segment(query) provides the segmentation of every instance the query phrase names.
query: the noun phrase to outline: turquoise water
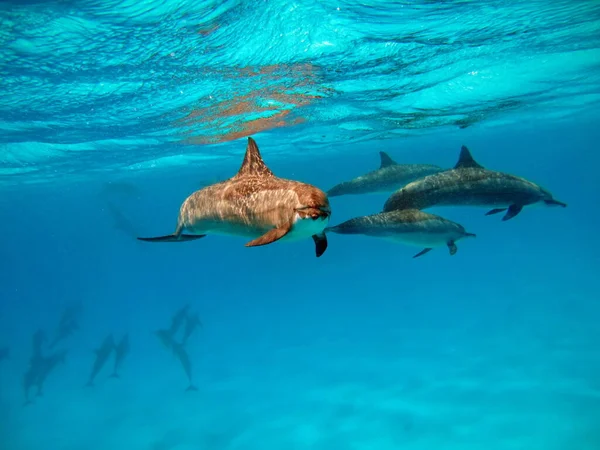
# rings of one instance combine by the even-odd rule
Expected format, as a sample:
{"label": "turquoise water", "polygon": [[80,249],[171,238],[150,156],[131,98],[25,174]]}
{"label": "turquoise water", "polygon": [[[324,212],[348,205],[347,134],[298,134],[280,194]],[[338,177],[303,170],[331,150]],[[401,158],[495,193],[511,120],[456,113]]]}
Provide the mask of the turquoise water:
{"label": "turquoise water", "polygon": [[[595,1],[378,1],[214,2],[165,0],[141,2],[5,2],[0,5],[0,235],[0,443],[1,450],[239,450],[349,450],[378,449],[595,450],[600,449],[600,349],[598,167],[600,99],[600,4]],[[484,167],[521,176],[549,189],[567,208],[528,207],[507,222],[479,207],[435,207],[427,211],[464,225],[477,238],[461,240],[453,257],[442,247],[413,260],[417,248],[370,237],[329,234],[326,254],[316,259],[312,239],[245,249],[246,238],[214,236],[188,243],[150,244],[134,238],[172,233],[181,201],[198,188],[232,177],[240,167],[249,135],[256,140],[267,165],[279,176],[313,184],[323,190],[379,167],[380,150],[402,163],[428,163],[451,169],[465,144]],[[186,343],[197,391],[186,392],[189,382],[181,365],[155,335],[185,303],[203,322]],[[32,338],[38,329],[47,334],[43,355],[67,353],[46,378],[42,395],[26,405],[23,382],[32,358]],[[332,224],[380,211],[391,192],[331,197]],[[87,388],[96,350],[110,332],[117,342],[127,333],[131,347],[115,380],[112,358]],[[77,327],[53,348],[49,347],[65,309],[78,304]]]}

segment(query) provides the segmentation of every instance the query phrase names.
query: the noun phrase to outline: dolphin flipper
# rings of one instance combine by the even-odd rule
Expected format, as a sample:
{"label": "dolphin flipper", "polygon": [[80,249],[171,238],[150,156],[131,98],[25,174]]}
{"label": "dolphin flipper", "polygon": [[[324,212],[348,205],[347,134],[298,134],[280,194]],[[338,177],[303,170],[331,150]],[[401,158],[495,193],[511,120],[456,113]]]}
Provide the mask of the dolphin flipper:
{"label": "dolphin flipper", "polygon": [[202,238],[206,236],[206,234],[197,235],[181,234],[180,235],[174,234],[169,235],[154,237],[137,237],[138,240],[150,242],[181,242],[190,241]]}
{"label": "dolphin flipper", "polygon": [[514,204],[509,207],[507,212],[503,218],[502,217],[502,221],[506,221],[514,217],[520,213],[523,208],[523,206]]}
{"label": "dolphin flipper", "polygon": [[504,211],[508,208],[496,208],[489,211],[485,214],[486,216],[496,214]]}
{"label": "dolphin flipper", "polygon": [[450,255],[455,255],[457,251],[457,247],[454,241],[449,241],[447,245],[448,245]]}
{"label": "dolphin flipper", "polygon": [[432,250],[432,248],[425,248],[420,252],[413,256],[413,258],[416,258],[425,254]]}
{"label": "dolphin flipper", "polygon": [[274,242],[280,239],[286,235],[291,229],[291,223],[289,223],[277,228],[273,228],[261,236],[245,244],[246,247],[260,246],[269,244]]}
{"label": "dolphin flipper", "polygon": [[316,257],[321,257],[326,250],[328,245],[326,234],[324,232],[322,233],[313,235],[312,237],[315,244],[316,252]]}

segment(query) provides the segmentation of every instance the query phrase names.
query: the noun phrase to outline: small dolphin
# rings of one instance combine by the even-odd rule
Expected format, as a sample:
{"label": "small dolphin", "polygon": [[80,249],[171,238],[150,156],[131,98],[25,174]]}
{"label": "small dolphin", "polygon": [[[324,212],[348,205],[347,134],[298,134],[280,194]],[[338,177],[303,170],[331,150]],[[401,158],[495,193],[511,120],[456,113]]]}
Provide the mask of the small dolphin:
{"label": "small dolphin", "polygon": [[559,206],[566,207],[566,204],[553,199],[552,194],[545,189],[523,178],[500,172],[488,170],[475,161],[466,146],[462,146],[459,160],[453,169],[427,176],[412,182],[392,194],[385,203],[383,210],[385,212],[400,209],[424,209],[435,206],[491,206],[495,208],[485,214],[489,215],[498,213],[508,209],[502,220],[506,221],[518,215],[524,206],[540,202],[550,206]]}
{"label": "small dolphin", "polygon": [[35,364],[35,360],[36,361],[42,358],[42,351],[43,343],[47,341],[46,333],[43,330],[39,329],[34,333],[32,340],[32,349],[31,364]]}
{"label": "small dolphin", "polygon": [[114,339],[112,334],[109,334],[104,340],[102,344],[99,348],[95,350],[96,357],[86,387],[92,387],[94,378],[95,378],[107,361],[111,354],[115,348]]}
{"label": "small dolphin", "polygon": [[77,303],[69,306],[63,312],[54,338],[49,345],[50,349],[54,348],[58,343],[68,337],[79,328],[77,321],[81,310],[81,303]]}
{"label": "small dolphin", "polygon": [[382,151],[380,153],[380,168],[353,179],[336,185],[327,191],[327,195],[331,197],[345,195],[365,194],[383,192],[392,192],[421,177],[444,171],[440,166],[425,164],[400,164],[396,162],[386,153]]}
{"label": "small dolphin", "polygon": [[6,359],[9,359],[10,355],[10,352],[8,347],[4,347],[0,348],[0,362]]}
{"label": "small dolphin", "polygon": [[187,376],[189,381],[189,385],[186,391],[197,391],[198,389],[193,385],[192,378],[192,373],[191,362],[187,353],[185,349],[182,344],[177,342],[173,341],[172,346],[173,352],[180,361]]}
{"label": "small dolphin", "polygon": [[327,228],[325,232],[334,232],[340,234],[360,234],[390,240],[396,242],[414,246],[425,247],[422,251],[412,257],[416,257],[424,255],[435,247],[448,246],[450,255],[454,255],[457,251],[456,241],[465,237],[475,237],[475,234],[466,232],[463,226],[439,216],[413,209],[385,212],[351,219],[336,226]]}
{"label": "small dolphin", "polygon": [[181,343],[184,347],[186,345],[187,341],[193,332],[198,326],[203,326],[197,313],[192,314],[194,315],[188,316],[187,315],[183,338]]}
{"label": "small dolphin", "polygon": [[[205,187],[191,194],[181,205],[175,232],[170,235],[155,237],[138,237],[139,240],[153,242],[174,242],[198,239],[210,234],[236,235],[252,238],[245,246],[249,247],[266,245],[282,239],[289,240],[312,237],[316,250],[316,256],[320,257],[327,249],[327,238],[323,231],[328,223],[331,212],[328,198],[324,192],[312,185],[276,177],[264,162],[255,141],[249,137],[244,160],[237,174],[228,180]],[[191,234],[183,234],[184,230]]]}
{"label": "small dolphin", "polygon": [[44,357],[41,363],[37,368],[37,374],[36,379],[34,384],[38,389],[37,396],[41,397],[43,394],[43,386],[45,381],[50,374],[56,368],[59,363],[65,363],[67,351],[63,350],[53,354],[48,357]]}
{"label": "small dolphin", "polygon": [[173,337],[169,330],[162,329],[158,329],[154,333],[159,339],[165,348],[169,349],[170,350],[172,349]]}
{"label": "small dolphin", "polygon": [[111,376],[113,378],[119,378],[118,371],[125,357],[129,352],[129,343],[128,334],[125,334],[119,343],[115,347],[115,359],[113,372]]}
{"label": "small dolphin", "polygon": [[169,330],[170,335],[174,337],[181,326],[187,318],[188,313],[189,309],[189,304],[185,304],[181,309],[176,312],[172,318],[171,323]]}

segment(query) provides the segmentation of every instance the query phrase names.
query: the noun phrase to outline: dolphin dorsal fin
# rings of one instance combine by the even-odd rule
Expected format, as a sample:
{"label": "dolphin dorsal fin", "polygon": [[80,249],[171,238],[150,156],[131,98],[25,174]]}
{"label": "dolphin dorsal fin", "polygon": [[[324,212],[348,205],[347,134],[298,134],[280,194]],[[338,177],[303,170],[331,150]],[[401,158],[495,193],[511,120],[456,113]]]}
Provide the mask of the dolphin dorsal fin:
{"label": "dolphin dorsal fin", "polygon": [[380,168],[383,168],[397,164],[386,152],[380,151],[380,157],[381,161]]}
{"label": "dolphin dorsal fin", "polygon": [[481,168],[481,169],[485,168],[475,161],[467,147],[463,145],[461,148],[459,159],[454,168],[454,169],[463,168]]}
{"label": "dolphin dorsal fin", "polygon": [[263,160],[255,140],[248,136],[248,144],[243,162],[236,176],[275,176],[266,165]]}

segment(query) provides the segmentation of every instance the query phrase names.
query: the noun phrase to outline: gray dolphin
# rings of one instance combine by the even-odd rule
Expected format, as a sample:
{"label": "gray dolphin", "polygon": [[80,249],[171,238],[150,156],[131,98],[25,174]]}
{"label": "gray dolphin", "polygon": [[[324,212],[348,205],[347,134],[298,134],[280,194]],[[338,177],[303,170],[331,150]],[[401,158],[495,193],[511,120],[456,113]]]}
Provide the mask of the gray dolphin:
{"label": "gray dolphin", "polygon": [[56,368],[59,363],[64,363],[66,358],[67,350],[62,350],[42,359],[41,364],[38,365],[37,370],[37,374],[36,379],[34,384],[38,389],[37,396],[42,396],[44,392],[42,392],[44,383],[47,378],[50,374]]}
{"label": "gray dolphin", "polygon": [[180,362],[188,378],[189,384],[185,391],[197,391],[198,389],[193,385],[192,378],[192,371],[191,362],[189,356],[184,347],[183,344],[173,341],[172,346],[173,352]]}
{"label": "gray dolphin", "polygon": [[483,206],[494,207],[486,215],[495,214],[509,209],[502,220],[506,221],[518,215],[524,206],[542,202],[549,206],[558,206],[567,207],[565,203],[555,200],[549,191],[532,182],[520,177],[505,173],[488,170],[476,162],[466,146],[462,146],[459,159],[454,168],[416,180],[393,193],[386,202],[383,209],[384,212],[400,209],[424,209],[435,206]]}
{"label": "gray dolphin", "polygon": [[395,162],[387,153],[380,151],[380,167],[361,176],[359,176],[349,181],[343,182],[332,187],[326,194],[330,197],[348,195],[364,194],[380,192],[392,192],[413,181],[424,176],[440,172],[444,170],[440,166],[425,164],[400,164]]}
{"label": "gray dolphin", "polygon": [[95,350],[96,357],[86,387],[92,387],[94,378],[95,378],[107,361],[115,348],[114,339],[112,334],[109,334],[104,340],[102,344],[99,348]]}
{"label": "gray dolphin", "polygon": [[125,357],[129,352],[129,341],[128,334],[125,334],[119,343],[115,347],[115,359],[113,371],[111,375],[112,378],[119,378],[118,371]]}
{"label": "gray dolphin", "polygon": [[185,346],[189,338],[193,332],[198,326],[202,327],[202,324],[198,314],[196,313],[186,317],[186,321],[184,331],[184,333],[181,344]]}
{"label": "gray dolphin", "polygon": [[463,226],[439,216],[414,209],[398,210],[354,218],[332,227],[327,228],[325,232],[332,232],[340,234],[360,234],[384,239],[412,246],[425,247],[422,251],[412,257],[417,257],[425,254],[435,247],[445,246],[449,248],[450,255],[454,255],[457,251],[456,241],[466,237],[475,237],[475,234],[466,232]]}

